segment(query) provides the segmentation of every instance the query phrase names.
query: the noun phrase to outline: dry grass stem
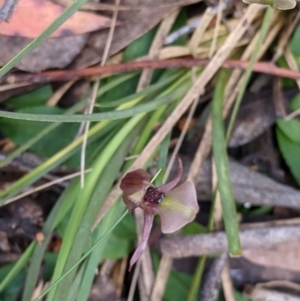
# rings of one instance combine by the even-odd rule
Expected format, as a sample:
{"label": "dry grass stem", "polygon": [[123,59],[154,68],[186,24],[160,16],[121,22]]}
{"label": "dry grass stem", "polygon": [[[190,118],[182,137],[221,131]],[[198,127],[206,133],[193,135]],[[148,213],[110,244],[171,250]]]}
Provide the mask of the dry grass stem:
{"label": "dry grass stem", "polygon": [[219,0],[218,10],[217,12],[216,25],[214,29],[213,39],[211,45],[211,47],[209,53],[209,58],[211,58],[215,52],[216,48],[217,39],[219,32],[222,18],[222,14],[224,6],[223,4],[223,0]]}
{"label": "dry grass stem", "polygon": [[292,119],[298,116],[299,114],[300,116],[300,109],[297,109],[297,110],[293,112],[287,116],[286,115],[285,120],[287,120],[287,121]]}
{"label": "dry grass stem", "polygon": [[19,83],[5,84],[0,86],[0,92],[8,91],[11,90],[22,87],[27,86],[33,85],[31,84],[33,83],[29,83],[23,82],[25,83]]}
{"label": "dry grass stem", "polygon": [[207,8],[204,13],[195,31],[192,36],[190,41],[189,44],[190,53],[196,58],[197,56],[197,50],[198,46],[202,40],[203,36],[214,17],[215,17],[216,13],[213,9],[209,8]]}
{"label": "dry grass stem", "polygon": [[75,82],[75,80],[74,80],[67,82],[64,84],[58,89],[53,94],[46,103],[47,106],[56,106],[59,101],[61,98]]}
{"label": "dry grass stem", "polygon": [[233,286],[230,275],[229,265],[228,260],[228,258],[227,258],[221,274],[221,279],[223,290],[224,296],[226,301],[235,301]]}
{"label": "dry grass stem", "polygon": [[[149,59],[157,59],[159,54],[159,52],[162,47],[163,46],[165,37],[166,37],[175,21],[178,15],[180,10],[176,8],[168,15],[167,15],[161,23],[153,40],[148,54],[146,58]],[[153,72],[154,72],[153,69],[144,69],[140,77],[136,92],[138,92],[144,89],[144,88],[150,84]]]}
{"label": "dry grass stem", "polygon": [[150,301],[158,301],[163,300],[163,296],[168,278],[172,265],[173,260],[163,255],[161,258],[160,263],[156,277],[151,296]]}
{"label": "dry grass stem", "polygon": [[[11,203],[24,197],[29,195],[47,188],[52,186],[63,182],[81,175],[81,172],[78,172],[71,174],[54,180],[40,186],[29,189],[22,193],[14,197],[9,199],[4,203],[5,205]],[[93,169],[88,169],[83,172],[86,173],[87,173],[91,171]]]}
{"label": "dry grass stem", "polygon": [[125,276],[127,272],[126,268],[127,266],[128,261],[128,257],[126,255],[121,261],[121,262],[118,274],[116,288],[116,300],[122,299],[121,298],[121,296],[124,285],[124,282]]}
{"label": "dry grass stem", "polygon": [[275,227],[284,226],[299,225],[300,223],[300,218],[288,218],[290,219],[276,220],[263,222],[259,222],[253,223],[254,222],[249,223],[245,223],[240,225],[240,228],[241,230],[261,228]]}
{"label": "dry grass stem", "polygon": [[138,262],[136,264],[132,280],[131,281],[129,292],[127,299],[127,301],[133,301],[135,291],[139,275],[141,266],[141,260],[138,260]]}
{"label": "dry grass stem", "polygon": [[[281,36],[280,36],[276,51],[276,52],[272,60],[272,62],[274,62],[275,63],[282,55],[294,30],[296,26],[297,25],[298,25],[300,18],[300,11],[298,11],[298,12],[294,19],[293,20],[292,24],[289,24],[286,26],[287,30],[283,30]],[[282,16],[282,18],[285,18],[285,16]]]}

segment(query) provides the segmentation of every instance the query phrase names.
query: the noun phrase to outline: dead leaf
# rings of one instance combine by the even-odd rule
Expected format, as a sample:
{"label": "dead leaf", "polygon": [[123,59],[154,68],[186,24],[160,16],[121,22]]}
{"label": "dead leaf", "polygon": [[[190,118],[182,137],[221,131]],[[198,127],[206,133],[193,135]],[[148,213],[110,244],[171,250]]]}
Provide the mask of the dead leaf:
{"label": "dead leaf", "polygon": [[[46,41],[36,48],[28,55],[24,58],[15,67],[21,70],[32,72],[39,72],[51,68],[63,68],[70,64],[73,60],[80,52],[84,46],[88,37],[88,33],[83,35],[79,35],[60,38],[51,38]],[[0,61],[0,65],[4,65],[9,61],[31,42],[31,39],[20,37],[16,37],[0,36],[0,45],[5,45],[1,50]]]}
{"label": "dead leaf", "polygon": [[[231,137],[228,144],[229,147],[236,147],[244,145],[252,141],[265,132],[273,125],[276,119],[276,114],[274,106],[273,99],[272,91],[267,90],[257,93],[246,93],[241,106],[238,113],[237,119],[234,125],[232,132]],[[287,89],[282,91],[284,96],[283,100],[286,106],[294,96],[298,93],[297,89]]]}
{"label": "dead leaf", "polygon": [[[119,51],[141,36],[157,24],[169,13],[177,7],[182,6],[183,2],[179,0],[126,0],[122,1],[122,6],[139,6],[144,7],[139,10],[127,11],[120,11],[118,15],[120,20],[125,24],[118,27],[115,30],[112,43],[110,50],[110,55],[117,53]],[[107,29],[100,32],[96,32],[91,35],[87,44],[87,45],[76,59],[72,65],[72,67],[80,69],[97,63],[101,60],[102,54],[104,50],[108,33]],[[198,2],[201,0],[186,0],[184,4],[185,5]],[[166,6],[166,4],[173,4],[175,5]],[[114,3],[114,0],[113,0],[108,3]]]}
{"label": "dead leaf", "polygon": [[257,264],[269,267],[275,267],[300,272],[300,241],[291,241],[276,245],[271,248],[257,248],[253,249],[243,250],[243,257],[255,264]]}
{"label": "dead leaf", "polygon": [[[7,36],[16,36],[30,38],[35,38],[41,33],[62,13],[67,9],[60,5],[55,4],[50,1],[44,0],[27,0],[25,1],[19,1],[9,22],[0,22],[0,34]],[[108,27],[110,26],[110,18],[97,14],[79,11],[73,15],[50,36],[53,37],[62,37],[78,35]],[[5,0],[0,0],[0,6],[3,6]]]}

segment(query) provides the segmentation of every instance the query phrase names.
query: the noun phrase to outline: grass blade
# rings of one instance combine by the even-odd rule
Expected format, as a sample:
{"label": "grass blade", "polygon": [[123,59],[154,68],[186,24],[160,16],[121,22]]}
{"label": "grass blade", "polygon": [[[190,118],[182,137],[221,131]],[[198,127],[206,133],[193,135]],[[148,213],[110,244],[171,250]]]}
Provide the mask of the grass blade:
{"label": "grass blade", "polygon": [[114,225],[112,225],[110,229],[97,241],[91,249],[87,252],[65,273],[56,281],[45,290],[40,296],[33,300],[33,301],[37,301],[40,300],[50,291],[62,280],[70,273],[84,260],[85,260],[102,241],[105,237],[111,233],[114,229],[121,221],[126,215],[128,213],[127,209],[117,221]]}
{"label": "grass blade", "polygon": [[228,72],[221,70],[217,83],[213,99],[212,109],[213,141],[213,154],[216,164],[216,168],[218,179],[218,189],[220,193],[223,213],[224,224],[226,232],[228,244],[229,253],[234,256],[241,255],[241,247],[239,235],[239,230],[234,199],[231,182],[226,146],[224,131],[223,116],[222,114],[223,110],[223,96],[228,76]]}

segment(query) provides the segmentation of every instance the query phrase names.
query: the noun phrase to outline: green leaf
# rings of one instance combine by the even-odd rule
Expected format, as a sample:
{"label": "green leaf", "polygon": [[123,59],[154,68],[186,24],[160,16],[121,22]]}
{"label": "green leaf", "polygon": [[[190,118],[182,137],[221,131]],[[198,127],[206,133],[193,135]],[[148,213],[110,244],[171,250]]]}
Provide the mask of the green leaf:
{"label": "green leaf", "polygon": [[[35,152],[39,155],[43,157],[50,157],[73,141],[74,138],[78,130],[78,125],[74,124],[62,124],[57,127],[30,147],[30,150]],[[17,120],[2,118],[0,120],[0,127],[2,132],[15,143],[19,146],[25,144],[29,140],[40,132],[42,128],[46,128],[49,124],[45,122],[27,121]],[[45,114],[63,114],[63,110],[56,107],[37,106],[39,107],[29,107],[19,110],[20,113]]]}
{"label": "green leaf", "polygon": [[220,193],[223,217],[227,239],[228,250],[231,255],[241,255],[241,246],[239,232],[239,228],[236,211],[229,168],[228,157],[226,147],[226,143],[224,135],[223,108],[223,96],[228,76],[228,72],[224,70],[221,70],[214,93],[212,104],[212,137],[213,157],[215,161],[218,183],[218,190]]}
{"label": "green leaf", "polygon": [[192,235],[196,234],[207,233],[207,231],[205,227],[196,222],[191,222],[183,227],[180,232],[183,235]]}
{"label": "green leaf", "polygon": [[5,101],[5,105],[12,108],[17,109],[22,109],[28,107],[43,105],[52,95],[53,93],[52,89],[50,85],[45,85],[27,93],[17,96],[11,98]]}
{"label": "green leaf", "polygon": [[8,118],[26,120],[44,122],[42,121],[51,122],[67,122],[74,123],[72,122],[97,121],[110,120],[121,119],[138,115],[138,114],[145,113],[155,110],[160,107],[164,105],[168,104],[174,101],[174,97],[167,97],[158,98],[154,100],[135,106],[131,108],[117,111],[111,111],[99,113],[91,114],[81,114],[69,115],[53,114],[49,115],[45,114],[35,114],[29,113],[9,112],[0,110],[0,117],[4,117]]}
{"label": "green leaf", "polygon": [[298,94],[298,95],[294,97],[292,101],[291,101],[289,106],[291,109],[292,110],[296,110],[300,109],[300,94]]}
{"label": "green leaf", "polygon": [[295,119],[287,120],[281,119],[283,118],[278,118],[276,122],[277,125],[284,134],[291,140],[297,143],[300,143],[300,121]]}
{"label": "green leaf", "polygon": [[300,155],[299,157],[300,151],[300,144],[295,142],[291,140],[281,131],[279,127],[276,128],[276,133],[279,146],[281,152],[284,158],[286,163],[289,167],[292,174],[299,186],[300,186]]}
{"label": "green leaf", "polygon": [[[193,277],[187,274],[172,270],[168,279],[165,291],[164,298],[165,301],[184,300],[185,300],[189,288]],[[196,298],[193,299],[196,300]]]}
{"label": "green leaf", "polygon": [[[2,292],[1,290],[0,296],[0,300],[3,301],[12,301],[17,300],[18,297],[23,285],[26,275],[25,271],[23,268],[16,276]],[[11,270],[13,268],[14,264],[13,263],[4,266],[0,268],[0,280],[2,283],[2,281]]]}
{"label": "green leaf", "polygon": [[295,55],[300,56],[300,46],[299,48],[300,42],[300,24],[298,24],[293,34],[291,39],[290,40],[289,47],[290,45],[291,50]]}
{"label": "green leaf", "polygon": [[108,240],[106,244],[105,248],[102,254],[103,259],[118,259],[123,257],[129,254],[134,248],[134,243],[131,241],[125,238],[121,238],[114,236],[116,235],[111,235]]}
{"label": "green leaf", "polygon": [[135,223],[132,215],[128,214],[120,223],[115,229],[112,234],[108,239],[107,243],[103,252],[102,257],[105,259],[116,259],[121,258],[128,254],[132,251],[134,247],[134,243],[136,240],[136,234]]}

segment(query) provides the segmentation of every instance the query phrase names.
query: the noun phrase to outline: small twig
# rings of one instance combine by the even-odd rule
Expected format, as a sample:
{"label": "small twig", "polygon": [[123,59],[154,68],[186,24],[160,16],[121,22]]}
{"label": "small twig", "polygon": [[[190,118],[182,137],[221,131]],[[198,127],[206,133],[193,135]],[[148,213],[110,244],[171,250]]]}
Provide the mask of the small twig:
{"label": "small twig", "polygon": [[0,22],[3,21],[4,21],[8,22],[10,19],[16,6],[18,2],[18,0],[5,0],[5,1],[3,5],[0,10]]}
{"label": "small twig", "polygon": [[[160,245],[163,254],[172,258],[180,258],[225,252],[227,251],[227,241],[225,232],[196,235],[192,235],[183,237],[175,237],[162,239]],[[275,227],[271,227],[251,229],[242,230],[240,233],[242,248],[245,249],[270,247],[277,244],[286,242],[291,240],[296,241],[300,241],[300,225],[298,225]]]}
{"label": "small twig", "polygon": [[[26,74],[22,73],[15,73],[6,75],[0,78],[0,84],[9,83],[9,84],[26,82],[39,83],[47,83],[53,81],[66,81],[80,78],[110,74],[110,75],[124,72],[137,71],[147,68],[156,69],[161,69],[181,67],[188,68],[197,67],[201,67],[209,65],[211,61],[206,59],[181,58],[183,59],[156,60],[131,62],[122,64],[93,67],[79,70],[60,70],[37,73]],[[278,67],[272,63],[266,62],[256,62],[253,67],[253,71],[272,75],[294,79],[300,79],[300,72]],[[220,65],[220,67],[244,70],[248,67],[248,61],[230,60],[225,60]]]}

